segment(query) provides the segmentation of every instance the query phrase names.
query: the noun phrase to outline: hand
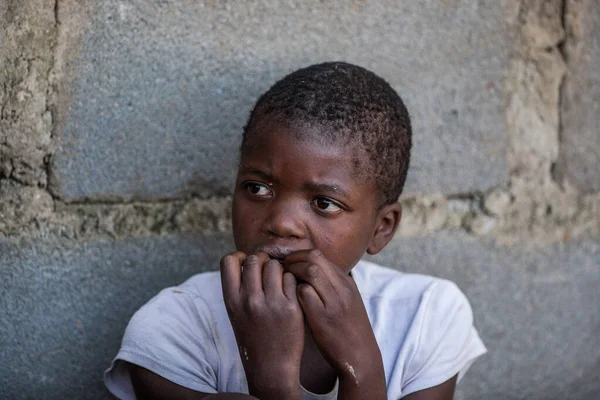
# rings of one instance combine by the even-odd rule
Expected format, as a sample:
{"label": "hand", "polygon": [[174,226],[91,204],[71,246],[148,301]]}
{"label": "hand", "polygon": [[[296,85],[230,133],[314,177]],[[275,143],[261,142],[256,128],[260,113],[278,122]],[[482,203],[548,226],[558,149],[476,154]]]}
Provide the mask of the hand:
{"label": "hand", "polygon": [[250,394],[262,399],[277,398],[301,398],[299,377],[301,360],[304,343],[304,317],[298,301],[296,279],[292,274],[284,272],[280,262],[269,258],[268,254],[263,252],[248,256],[241,252],[235,252],[224,257],[221,261],[221,276],[224,299],[228,314],[236,339],[248,382]]}
{"label": "hand", "polygon": [[[354,280],[340,268],[333,264],[319,251],[314,249],[294,252],[284,259],[284,270],[291,273],[298,279],[306,283],[298,283],[297,289],[299,301],[305,315],[306,320],[320,351],[326,359],[338,372],[340,379],[340,393],[345,392],[344,398],[360,398],[368,392],[367,399],[385,398],[386,392],[385,377],[381,355],[360,294]],[[357,388],[362,385],[361,390],[353,390],[353,385]]]}

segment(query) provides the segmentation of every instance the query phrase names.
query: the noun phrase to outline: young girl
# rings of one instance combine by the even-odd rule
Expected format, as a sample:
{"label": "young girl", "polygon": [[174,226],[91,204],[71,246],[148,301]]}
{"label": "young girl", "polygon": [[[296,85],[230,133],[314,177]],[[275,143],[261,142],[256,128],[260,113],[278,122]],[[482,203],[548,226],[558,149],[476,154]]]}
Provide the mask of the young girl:
{"label": "young girl", "polygon": [[121,349],[105,376],[106,387],[122,399],[245,399],[451,399],[457,383],[475,359],[486,351],[475,329],[469,302],[453,282],[427,276],[407,274],[360,260],[365,253],[378,254],[393,237],[401,218],[401,204],[397,202],[405,181],[410,158],[411,130],[409,115],[399,95],[383,80],[368,70],[349,64],[337,62],[310,66],[286,76],[259,98],[244,130],[238,174],[233,199],[233,232],[237,251],[223,257],[219,271],[195,275],[181,285],[161,291],[134,315],[126,330]]}

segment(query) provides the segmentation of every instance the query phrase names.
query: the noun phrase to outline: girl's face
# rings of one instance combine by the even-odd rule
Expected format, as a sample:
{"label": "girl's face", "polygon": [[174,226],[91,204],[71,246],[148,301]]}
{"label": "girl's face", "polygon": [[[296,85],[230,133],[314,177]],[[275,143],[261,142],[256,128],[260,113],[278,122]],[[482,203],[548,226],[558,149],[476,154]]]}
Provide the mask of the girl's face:
{"label": "girl's face", "polygon": [[282,259],[291,252],[304,249],[318,249],[332,262],[348,272],[360,259],[371,245],[380,220],[377,208],[378,193],[374,181],[360,177],[354,166],[352,154],[347,147],[321,144],[311,139],[297,139],[314,136],[314,132],[302,135],[301,128],[291,128],[272,123],[256,127],[242,153],[234,194],[232,212],[234,237],[237,250],[250,254],[265,250],[273,258]]}

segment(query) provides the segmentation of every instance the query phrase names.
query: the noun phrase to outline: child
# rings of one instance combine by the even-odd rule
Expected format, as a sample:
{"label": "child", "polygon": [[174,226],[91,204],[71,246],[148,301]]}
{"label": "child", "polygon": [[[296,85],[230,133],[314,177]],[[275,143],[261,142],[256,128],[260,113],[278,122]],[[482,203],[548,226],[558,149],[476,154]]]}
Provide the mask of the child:
{"label": "child", "polygon": [[259,98],[244,130],[238,174],[233,199],[233,232],[237,251],[222,258],[219,272],[201,273],[174,288],[164,289],[135,314],[127,327],[120,351],[105,376],[106,386],[119,398],[170,399],[387,399],[452,399],[456,383],[475,359],[486,351],[473,325],[471,307],[462,292],[452,282],[427,276],[402,273],[360,260],[365,253],[375,254],[382,250],[394,235],[401,218],[401,205],[397,202],[407,175],[411,144],[411,128],[408,113],[399,95],[382,79],[361,67],[339,62],[313,65],[286,76]]}

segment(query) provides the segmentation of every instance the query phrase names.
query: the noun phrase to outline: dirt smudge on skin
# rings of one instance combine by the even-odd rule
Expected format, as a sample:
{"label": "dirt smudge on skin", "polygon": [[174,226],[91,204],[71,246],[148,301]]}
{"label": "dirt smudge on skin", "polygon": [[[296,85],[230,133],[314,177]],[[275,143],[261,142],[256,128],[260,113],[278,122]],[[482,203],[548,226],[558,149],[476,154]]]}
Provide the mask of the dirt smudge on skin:
{"label": "dirt smudge on skin", "polygon": [[344,368],[353,378],[357,386],[359,385],[359,382],[356,376],[353,366],[346,362],[345,364],[344,362]]}

